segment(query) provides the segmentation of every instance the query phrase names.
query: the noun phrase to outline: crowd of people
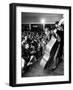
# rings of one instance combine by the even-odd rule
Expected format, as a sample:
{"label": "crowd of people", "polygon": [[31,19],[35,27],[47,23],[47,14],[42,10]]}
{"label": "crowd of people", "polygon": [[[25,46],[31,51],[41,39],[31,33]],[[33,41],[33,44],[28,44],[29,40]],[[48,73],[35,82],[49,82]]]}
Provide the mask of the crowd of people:
{"label": "crowd of people", "polygon": [[[63,20],[59,21],[58,21],[54,24],[54,28],[53,26],[50,31],[49,27],[45,27],[43,31],[41,33],[39,32],[32,32],[32,30],[30,31],[25,31],[22,33],[21,46],[22,50],[22,54],[23,68],[22,66],[23,70],[24,71],[27,67],[28,66],[40,60],[40,57],[41,59],[44,54],[45,54],[45,50],[47,49],[45,49],[47,44],[48,44],[49,40],[50,42],[53,35],[54,37],[56,40],[56,41],[50,52],[52,56],[53,54],[52,55],[52,51],[53,53],[55,49],[55,53],[56,53],[58,46],[59,46],[58,52],[56,56],[56,57],[53,58],[54,63],[53,64],[52,69],[55,69],[57,65],[56,66],[57,61],[57,57],[59,61],[63,60],[63,53],[64,49],[63,51],[64,43],[64,24],[63,22],[62,24]],[[55,48],[56,46],[56,50]],[[54,53],[54,57],[55,55]]]}

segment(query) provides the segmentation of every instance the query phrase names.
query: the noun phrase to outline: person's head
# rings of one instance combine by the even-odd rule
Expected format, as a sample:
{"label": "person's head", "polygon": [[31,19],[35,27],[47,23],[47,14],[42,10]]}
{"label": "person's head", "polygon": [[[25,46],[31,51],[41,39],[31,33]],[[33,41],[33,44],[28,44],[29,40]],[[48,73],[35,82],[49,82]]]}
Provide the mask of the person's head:
{"label": "person's head", "polygon": [[25,49],[28,49],[29,48],[29,44],[27,44],[29,43],[25,44]]}
{"label": "person's head", "polygon": [[58,27],[59,21],[56,21],[55,24],[56,29]]}
{"label": "person's head", "polygon": [[45,35],[46,34],[48,33],[48,28],[46,27],[44,31],[45,31]]}
{"label": "person's head", "polygon": [[48,35],[50,33],[50,29],[46,27],[45,30],[45,34]]}

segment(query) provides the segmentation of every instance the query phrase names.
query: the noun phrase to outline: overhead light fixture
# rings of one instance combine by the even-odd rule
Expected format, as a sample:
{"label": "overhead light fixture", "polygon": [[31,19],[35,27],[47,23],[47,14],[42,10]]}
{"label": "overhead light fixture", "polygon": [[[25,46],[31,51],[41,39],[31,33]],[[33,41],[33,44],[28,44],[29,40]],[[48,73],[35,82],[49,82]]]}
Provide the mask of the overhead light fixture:
{"label": "overhead light fixture", "polygon": [[45,24],[45,19],[41,19],[41,23],[44,24]]}

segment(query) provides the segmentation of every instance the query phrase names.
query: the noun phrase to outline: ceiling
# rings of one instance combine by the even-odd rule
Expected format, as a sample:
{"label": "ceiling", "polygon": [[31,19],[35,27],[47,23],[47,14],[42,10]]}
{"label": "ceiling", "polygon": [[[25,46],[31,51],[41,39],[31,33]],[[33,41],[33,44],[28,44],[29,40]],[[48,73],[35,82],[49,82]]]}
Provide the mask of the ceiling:
{"label": "ceiling", "polygon": [[22,12],[22,24],[41,24],[41,20],[44,19],[46,24],[51,23],[55,23],[55,22],[60,20],[61,19],[63,15],[62,14],[58,14],[44,13],[26,13]]}

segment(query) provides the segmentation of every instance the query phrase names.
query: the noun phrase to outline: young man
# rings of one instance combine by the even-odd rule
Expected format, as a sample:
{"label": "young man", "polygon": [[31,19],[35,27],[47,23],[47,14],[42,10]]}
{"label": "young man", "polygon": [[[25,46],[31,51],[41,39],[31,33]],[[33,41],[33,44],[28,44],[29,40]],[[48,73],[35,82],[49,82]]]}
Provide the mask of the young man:
{"label": "young man", "polygon": [[[63,54],[63,50],[64,42],[64,19],[62,18],[58,23],[58,20],[55,24],[55,26],[54,35],[59,43],[60,46],[59,47],[57,55],[57,58],[55,58],[54,63],[52,67],[52,70],[55,70],[57,66],[57,64],[58,64],[62,61],[63,57],[62,59]],[[57,60],[58,57],[58,62]]]}

